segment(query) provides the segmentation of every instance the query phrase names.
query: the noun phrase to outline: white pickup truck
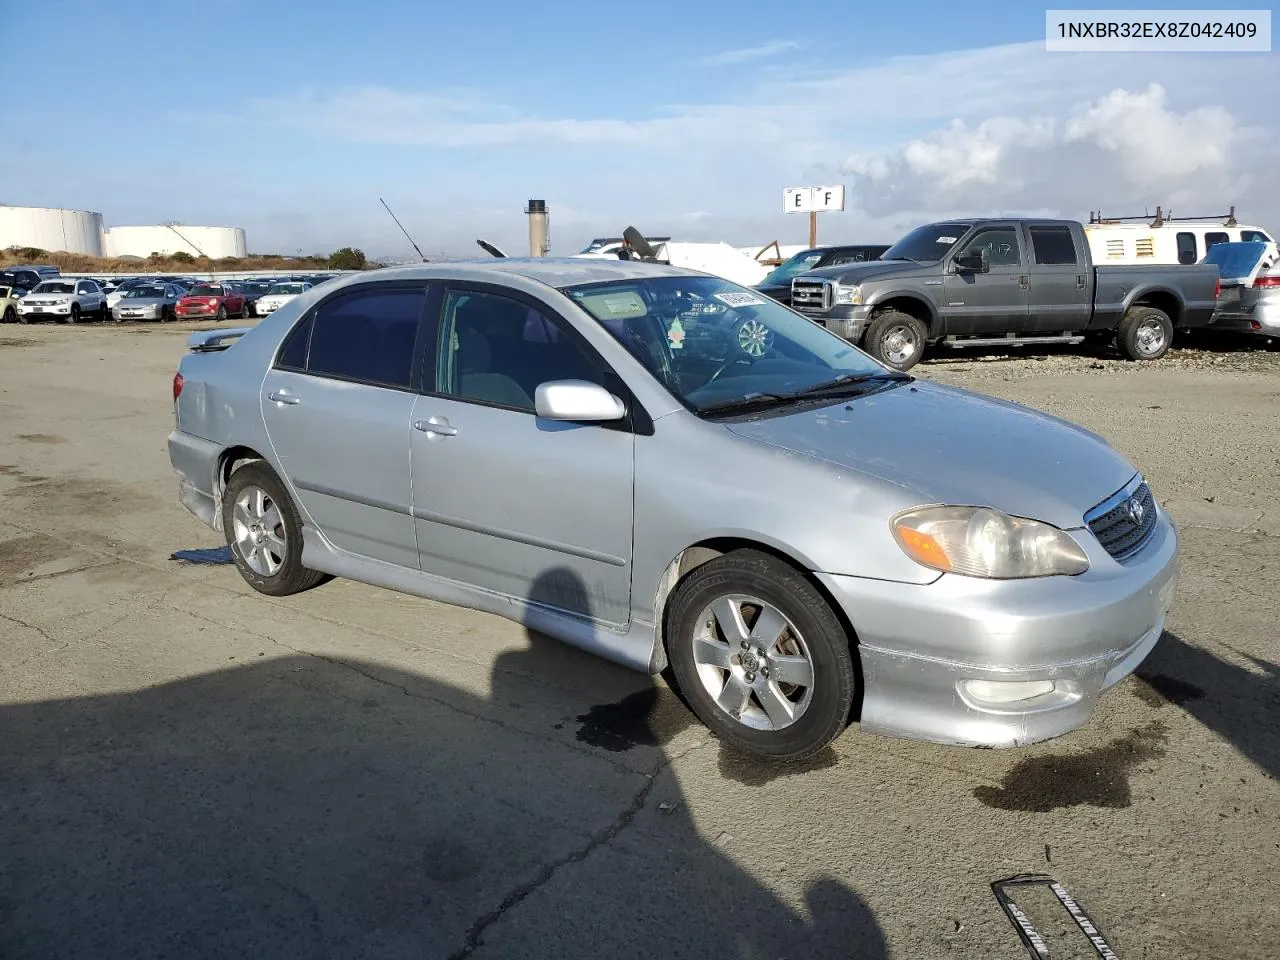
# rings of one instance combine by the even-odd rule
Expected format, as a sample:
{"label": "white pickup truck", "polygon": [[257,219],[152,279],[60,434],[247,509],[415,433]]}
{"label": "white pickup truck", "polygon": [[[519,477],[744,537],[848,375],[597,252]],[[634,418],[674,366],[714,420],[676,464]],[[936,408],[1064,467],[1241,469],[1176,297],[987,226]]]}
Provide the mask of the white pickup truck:
{"label": "white pickup truck", "polygon": [[106,295],[95,281],[85,279],[60,278],[42,281],[17,303],[17,318],[20,323],[28,323],[48,319],[64,323],[75,323],[90,314],[99,320],[106,320],[109,314]]}

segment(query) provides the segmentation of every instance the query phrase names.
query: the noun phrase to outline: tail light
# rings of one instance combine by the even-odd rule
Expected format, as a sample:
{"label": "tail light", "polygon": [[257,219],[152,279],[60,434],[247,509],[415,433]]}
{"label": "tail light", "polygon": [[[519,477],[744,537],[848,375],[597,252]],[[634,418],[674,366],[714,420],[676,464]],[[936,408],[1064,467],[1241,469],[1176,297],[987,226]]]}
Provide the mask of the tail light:
{"label": "tail light", "polygon": [[1254,288],[1280,288],[1280,275],[1273,275],[1275,276],[1257,277],[1254,282]]}
{"label": "tail light", "polygon": [[182,391],[184,383],[184,379],[181,373],[175,373],[172,386],[173,399],[176,404]]}
{"label": "tail light", "polygon": [[1215,281],[1215,299],[1220,296],[1221,290],[1221,280],[1220,278]]}

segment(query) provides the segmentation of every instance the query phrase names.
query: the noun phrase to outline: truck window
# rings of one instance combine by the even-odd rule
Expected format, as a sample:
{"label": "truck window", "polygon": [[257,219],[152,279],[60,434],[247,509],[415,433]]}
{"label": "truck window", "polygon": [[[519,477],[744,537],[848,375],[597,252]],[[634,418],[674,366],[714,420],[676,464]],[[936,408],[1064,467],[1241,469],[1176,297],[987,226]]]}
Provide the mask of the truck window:
{"label": "truck window", "polygon": [[1178,232],[1176,238],[1178,262],[1182,264],[1194,264],[1198,261],[1196,236],[1190,232]]}
{"label": "truck window", "polygon": [[986,249],[988,262],[990,266],[1016,265],[1021,265],[1021,255],[1016,230],[1012,227],[998,227],[983,230],[976,234],[964,247],[960,254],[974,253],[981,249]]}
{"label": "truck window", "polygon": [[1204,235],[1206,251],[1216,244],[1229,242],[1229,235],[1225,232],[1209,232]]}
{"label": "truck window", "polygon": [[1070,228],[1063,226],[1031,226],[1030,231],[1036,265],[1049,265],[1076,264],[1078,260]]}
{"label": "truck window", "polygon": [[1256,230],[1242,230],[1241,235],[1242,242],[1257,242],[1268,243],[1272,241],[1262,231]]}

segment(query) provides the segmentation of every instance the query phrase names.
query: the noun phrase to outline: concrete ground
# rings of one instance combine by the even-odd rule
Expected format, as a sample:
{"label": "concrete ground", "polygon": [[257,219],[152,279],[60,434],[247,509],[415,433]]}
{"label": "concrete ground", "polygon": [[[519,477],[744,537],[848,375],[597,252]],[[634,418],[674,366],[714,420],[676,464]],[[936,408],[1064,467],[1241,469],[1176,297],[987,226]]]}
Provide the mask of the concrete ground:
{"label": "concrete ground", "polygon": [[[1018,872],[1047,872],[1066,885],[1122,958],[1272,958],[1280,938],[1280,598],[1280,351],[1191,352],[1143,366],[1067,351],[1044,357],[949,355],[914,372],[1009,398],[1076,420],[1103,434],[1143,469],[1183,530],[1184,567],[1167,634],[1137,676],[1110,692],[1085,730],[1014,752],[947,748],[875,737],[853,727],[817,762],[779,772],[725,753],[666,688],[499,619],[341,581],[283,601],[255,595],[230,566],[183,565],[168,558],[175,549],[218,546],[218,538],[178,506],[164,443],[171,422],[170,383],[188,327],[0,326],[0,957],[373,957],[1016,958],[1028,956],[988,885]],[[1027,907],[1053,939],[1068,928],[1029,893]]]}

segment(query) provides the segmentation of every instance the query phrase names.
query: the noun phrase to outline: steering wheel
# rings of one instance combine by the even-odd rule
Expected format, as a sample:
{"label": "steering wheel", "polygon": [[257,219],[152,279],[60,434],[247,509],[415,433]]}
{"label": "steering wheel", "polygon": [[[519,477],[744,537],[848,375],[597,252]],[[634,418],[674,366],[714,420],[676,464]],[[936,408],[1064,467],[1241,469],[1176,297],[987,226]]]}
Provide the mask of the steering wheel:
{"label": "steering wheel", "polygon": [[716,370],[709,378],[704,385],[705,386],[714,382],[729,368],[737,364],[753,365],[757,358],[750,356],[743,356],[729,359],[722,364]]}

